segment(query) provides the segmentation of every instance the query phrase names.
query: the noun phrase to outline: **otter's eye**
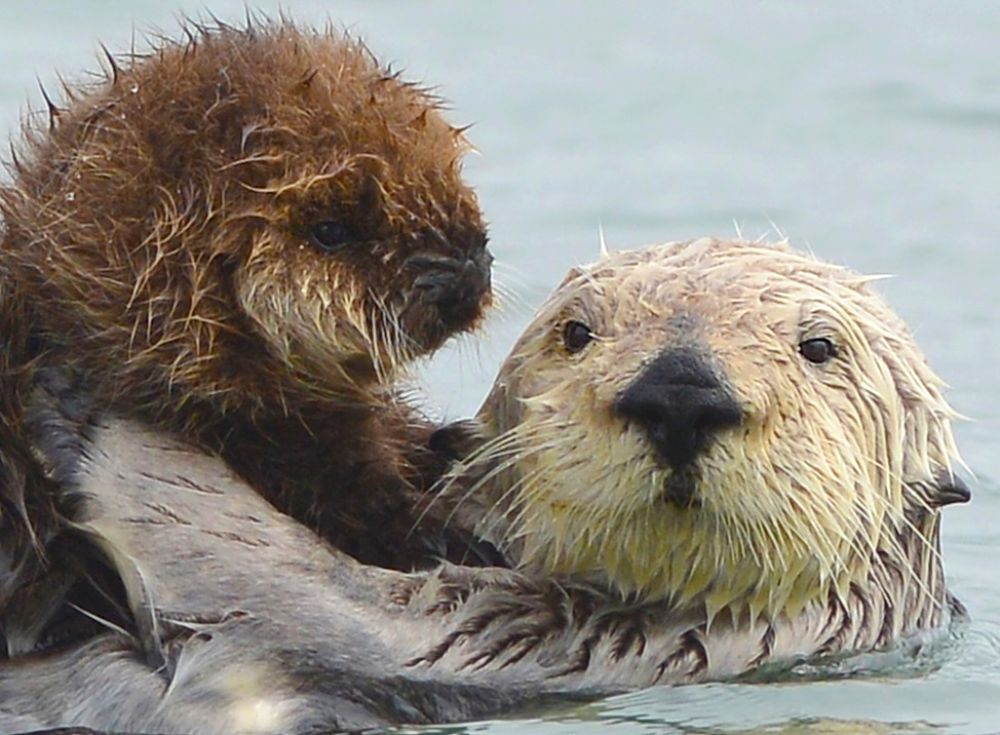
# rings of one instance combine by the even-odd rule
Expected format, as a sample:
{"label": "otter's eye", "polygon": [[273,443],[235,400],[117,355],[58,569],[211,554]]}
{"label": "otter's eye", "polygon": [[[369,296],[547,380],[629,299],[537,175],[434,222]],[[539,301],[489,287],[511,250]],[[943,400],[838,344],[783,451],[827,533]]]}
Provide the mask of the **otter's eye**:
{"label": "otter's eye", "polygon": [[351,241],[352,234],[347,226],[338,221],[330,220],[314,223],[310,229],[310,235],[314,245],[325,252],[331,253],[341,249]]}
{"label": "otter's eye", "polygon": [[835,344],[829,338],[816,338],[803,341],[799,345],[799,353],[809,361],[815,364],[822,364],[828,361],[837,355],[838,351]]}
{"label": "otter's eye", "polygon": [[594,336],[592,332],[588,326],[578,321],[569,321],[564,328],[563,337],[566,348],[570,353],[575,353],[580,351],[590,343]]}

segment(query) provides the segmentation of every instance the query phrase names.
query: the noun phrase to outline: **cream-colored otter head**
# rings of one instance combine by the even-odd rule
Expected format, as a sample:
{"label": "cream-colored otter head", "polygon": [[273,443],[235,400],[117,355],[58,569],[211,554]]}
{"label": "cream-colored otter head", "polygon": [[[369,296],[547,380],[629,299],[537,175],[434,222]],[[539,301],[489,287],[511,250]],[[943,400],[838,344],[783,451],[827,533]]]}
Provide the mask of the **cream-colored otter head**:
{"label": "cream-colored otter head", "polygon": [[725,608],[735,615],[794,615],[804,604],[865,582],[873,566],[904,554],[900,539],[918,533],[930,555],[936,555],[938,506],[968,498],[966,489],[950,475],[957,454],[949,422],[955,416],[905,325],[858,275],[779,245],[704,239],[609,255],[589,267],[574,269],[542,308],[508,357],[479,416],[486,441],[461,462],[457,474],[473,478],[458,513],[481,513],[477,529],[529,574],[582,579],[604,585],[629,598],[672,600],[678,607],[704,605],[710,617]]}

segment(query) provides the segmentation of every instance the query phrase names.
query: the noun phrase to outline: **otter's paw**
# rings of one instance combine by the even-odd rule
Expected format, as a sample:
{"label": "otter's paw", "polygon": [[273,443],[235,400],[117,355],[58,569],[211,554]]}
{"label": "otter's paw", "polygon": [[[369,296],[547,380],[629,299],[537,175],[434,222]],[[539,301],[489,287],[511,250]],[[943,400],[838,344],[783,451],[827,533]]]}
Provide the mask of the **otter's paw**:
{"label": "otter's paw", "polygon": [[412,574],[403,576],[393,581],[388,592],[388,599],[391,604],[402,607],[408,607],[419,595],[428,582],[428,576],[425,574]]}
{"label": "otter's paw", "polygon": [[389,595],[393,603],[408,607],[428,616],[453,613],[464,605],[473,594],[486,590],[498,590],[523,593],[537,591],[537,585],[525,576],[513,570],[497,567],[465,567],[445,562],[427,574],[413,575],[397,582]]}

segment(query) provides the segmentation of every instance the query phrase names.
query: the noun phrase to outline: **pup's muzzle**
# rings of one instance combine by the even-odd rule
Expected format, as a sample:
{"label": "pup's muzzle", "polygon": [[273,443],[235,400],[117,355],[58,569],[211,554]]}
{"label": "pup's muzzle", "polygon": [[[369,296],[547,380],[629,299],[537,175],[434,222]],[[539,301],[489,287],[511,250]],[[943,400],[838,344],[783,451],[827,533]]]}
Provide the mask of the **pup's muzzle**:
{"label": "pup's muzzle", "polygon": [[420,271],[414,280],[410,298],[436,307],[440,318],[449,328],[462,329],[476,319],[481,312],[484,300],[491,289],[491,266],[493,259],[488,250],[484,249],[468,257],[448,257],[433,255],[413,255],[404,263],[407,268]]}

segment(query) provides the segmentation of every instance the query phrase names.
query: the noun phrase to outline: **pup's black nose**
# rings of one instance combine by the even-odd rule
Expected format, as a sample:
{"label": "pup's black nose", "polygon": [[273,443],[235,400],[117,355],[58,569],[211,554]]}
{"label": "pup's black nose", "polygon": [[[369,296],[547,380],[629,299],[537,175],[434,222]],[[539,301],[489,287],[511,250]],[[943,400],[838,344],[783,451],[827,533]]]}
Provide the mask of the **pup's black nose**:
{"label": "pup's black nose", "polygon": [[414,288],[424,292],[425,298],[443,308],[447,308],[466,300],[478,300],[490,286],[490,270],[488,262],[478,258],[456,259],[441,259],[433,263],[436,267],[423,273],[414,280]]}
{"label": "pup's black nose", "polygon": [[667,464],[675,469],[687,466],[708,448],[719,430],[737,425],[743,420],[740,405],[720,380],[707,357],[690,348],[676,348],[663,353],[642,372],[617,399],[615,409],[619,415],[640,425]]}
{"label": "pup's black nose", "polygon": [[491,289],[491,270],[492,256],[485,249],[468,257],[458,258],[423,254],[411,256],[404,265],[422,271],[413,282],[412,295],[439,308],[442,319],[457,328],[478,315],[482,307],[483,296]]}

